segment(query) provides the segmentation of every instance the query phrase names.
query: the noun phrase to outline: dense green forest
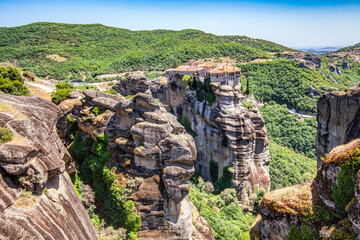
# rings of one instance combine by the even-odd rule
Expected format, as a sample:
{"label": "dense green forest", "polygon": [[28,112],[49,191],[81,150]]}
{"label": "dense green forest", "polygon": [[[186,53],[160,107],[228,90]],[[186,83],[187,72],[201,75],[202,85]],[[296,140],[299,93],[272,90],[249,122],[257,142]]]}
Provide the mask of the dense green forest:
{"label": "dense green forest", "polygon": [[[275,52],[286,48],[268,41],[261,42],[261,49],[249,43],[244,45],[245,39],[240,43],[224,37],[189,29],[180,31],[163,30],[143,31],[133,31],[96,24],[81,25],[77,24],[43,23],[35,23],[23,26],[8,28],[4,27],[0,28],[0,61],[12,62],[17,61],[18,65],[24,69],[29,70],[41,77],[49,76],[59,80],[68,80],[68,73],[72,72],[72,78],[79,79],[81,73],[91,77],[104,73],[115,73],[134,70],[164,70],[171,67],[176,62],[183,63],[190,59],[207,58],[230,57],[239,61],[247,61],[258,58],[271,58],[267,51],[271,50]],[[50,58],[51,54],[57,54],[62,58]]]}
{"label": "dense green forest", "polygon": [[[309,93],[310,85],[319,91],[321,91],[322,85],[331,90],[334,85],[325,75],[320,73],[321,69],[311,69],[299,67],[300,63],[288,60],[277,60],[258,63],[251,63],[238,65],[242,68],[243,74],[249,80],[251,88],[254,94],[256,99],[261,99],[267,102],[273,100],[280,104],[285,104],[290,108],[295,108],[299,111],[314,113],[316,113],[316,107],[317,97],[315,96],[311,98],[307,96]],[[242,85],[245,86],[245,81],[242,81]]]}
{"label": "dense green forest", "polygon": [[317,122],[315,117],[313,118],[301,118],[293,115],[287,110],[285,105],[281,105],[277,104],[273,101],[268,102],[270,103],[265,103],[264,106],[260,107],[260,110],[264,118],[268,134],[269,139],[271,141],[291,149],[306,156],[310,158],[315,158],[315,147]]}
{"label": "dense green forest", "polygon": [[268,52],[273,52],[292,51],[298,51],[293,49],[292,49],[279,44],[278,44],[268,41],[260,39],[254,39],[244,36],[222,36],[223,38],[228,39],[234,42],[241,44],[258,49]]}
{"label": "dense green forest", "polygon": [[[191,201],[198,210],[200,214],[209,224],[212,230],[212,232],[216,240],[250,240],[249,232],[251,224],[255,221],[255,215],[251,213],[246,213],[242,211],[236,199],[236,194],[235,189],[227,188],[217,195],[213,194],[210,182],[205,183],[201,177],[197,177],[192,180],[189,195]],[[260,195],[259,199],[261,199]]]}
{"label": "dense green forest", "polygon": [[270,142],[270,151],[271,159],[270,166],[271,188],[272,190],[280,188],[304,183],[314,177],[316,172],[315,150],[315,146],[317,130],[317,122],[315,117],[313,118],[306,119],[295,116],[286,109],[286,105],[280,105],[272,101],[261,106],[260,110],[264,118]]}
{"label": "dense green forest", "polygon": [[270,167],[271,189],[272,190],[285,187],[304,183],[314,178],[317,170],[316,165],[316,160],[307,157],[303,155],[297,153],[285,147],[278,145],[277,143],[271,142],[270,145],[270,152],[271,158]]}

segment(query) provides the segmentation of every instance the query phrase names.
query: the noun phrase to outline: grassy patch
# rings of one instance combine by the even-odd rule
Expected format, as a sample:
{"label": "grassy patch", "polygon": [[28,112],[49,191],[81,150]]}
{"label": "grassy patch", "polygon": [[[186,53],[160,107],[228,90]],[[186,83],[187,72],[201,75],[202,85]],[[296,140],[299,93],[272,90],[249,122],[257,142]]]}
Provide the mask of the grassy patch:
{"label": "grassy patch", "polygon": [[19,198],[15,201],[14,206],[18,208],[30,209],[33,208],[36,202],[36,200],[37,196],[33,195],[31,192],[27,191],[24,189],[21,193]]}

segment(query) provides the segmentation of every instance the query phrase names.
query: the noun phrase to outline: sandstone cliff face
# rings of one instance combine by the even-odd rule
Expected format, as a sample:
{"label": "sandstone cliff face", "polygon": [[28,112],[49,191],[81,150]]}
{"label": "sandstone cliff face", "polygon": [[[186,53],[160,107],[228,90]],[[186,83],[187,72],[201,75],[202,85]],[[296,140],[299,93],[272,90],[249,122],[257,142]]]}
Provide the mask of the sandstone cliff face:
{"label": "sandstone cliff face", "polygon": [[286,54],[285,53],[285,58],[299,62],[300,62],[300,67],[311,68],[319,68],[322,66],[321,59],[316,55],[312,53],[308,52],[309,53],[297,52],[291,52]]}
{"label": "sandstone cliff face", "polygon": [[112,87],[115,90],[124,96],[133,95],[139,92],[144,92],[150,89],[150,83],[144,73],[139,71],[140,72],[133,72],[124,77]]}
{"label": "sandstone cliff face", "polygon": [[97,233],[88,215],[75,191],[68,174],[74,171],[71,157],[55,132],[55,125],[60,115],[60,109],[55,105],[43,99],[32,97],[22,97],[6,95],[0,92],[0,126],[8,129],[15,135],[11,141],[0,145],[0,239],[98,239]]}
{"label": "sandstone cliff face", "polygon": [[322,95],[318,102],[318,110],[317,117],[318,125],[317,129],[316,152],[318,164],[318,169],[321,165],[321,159],[335,147],[342,144],[347,143],[353,139],[360,137],[360,88],[356,87],[347,90],[346,92],[329,92]]}
{"label": "sandstone cliff face", "polygon": [[[197,161],[198,166],[202,173],[210,179],[210,173],[209,168],[211,159],[215,161],[219,164],[219,170],[218,174],[220,178],[224,167],[230,167],[232,171],[232,186],[236,189],[238,201],[245,207],[249,204],[250,198],[254,191],[254,186],[263,187],[266,191],[270,191],[269,161],[270,163],[269,142],[263,120],[255,101],[248,99],[241,95],[239,87],[233,90],[230,86],[222,86],[215,91],[216,99],[212,106],[206,105],[206,102],[199,102],[194,95],[190,93],[186,95],[186,99],[182,105],[183,109],[182,117],[188,118],[191,128],[197,135],[195,141],[198,154]],[[248,109],[243,105],[248,105]]]}
{"label": "sandstone cliff face", "polygon": [[[140,215],[142,222],[141,229],[137,236],[143,239],[191,239],[193,234],[192,209],[188,196],[190,186],[187,182],[194,173],[194,163],[196,159],[196,147],[193,139],[176,120],[175,116],[167,112],[162,105],[151,96],[152,95],[145,90],[135,94],[132,98],[127,99],[123,97],[99,92],[83,91],[87,102],[78,112],[80,118],[79,127],[85,134],[92,135],[94,131],[99,132],[104,132],[110,137],[109,149],[113,154],[110,165],[115,166],[124,166],[126,174],[134,178],[138,177],[142,179],[138,189],[129,197],[135,202],[136,210]],[[105,118],[97,121],[96,118],[90,121],[80,115],[86,115],[89,108],[94,106],[104,108],[109,111]],[[129,92],[126,86],[121,92]]]}
{"label": "sandstone cliff face", "polygon": [[179,112],[181,114],[182,106],[186,93],[186,86],[182,84],[182,79],[180,78],[175,77],[170,80],[171,81],[164,80],[160,78],[156,80],[150,82],[150,86],[151,92],[154,97],[158,99],[160,99],[161,102],[168,111],[173,111],[177,116]]}
{"label": "sandstone cliff face", "polygon": [[317,147],[318,171],[314,180],[307,184],[280,189],[265,195],[260,207],[260,214],[252,227],[251,232],[252,239],[286,239],[287,234],[297,235],[301,231],[312,238],[318,237],[328,239],[360,239],[360,200],[359,196],[360,156],[359,122],[360,94],[360,89],[356,87],[342,92],[325,93],[318,101],[318,112],[317,116],[318,122]]}

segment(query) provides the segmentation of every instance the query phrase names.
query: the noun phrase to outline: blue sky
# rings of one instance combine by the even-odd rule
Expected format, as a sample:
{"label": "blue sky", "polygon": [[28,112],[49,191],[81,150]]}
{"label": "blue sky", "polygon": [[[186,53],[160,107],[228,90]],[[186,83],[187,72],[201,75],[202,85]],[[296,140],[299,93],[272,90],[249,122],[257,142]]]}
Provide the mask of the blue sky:
{"label": "blue sky", "polygon": [[101,23],[105,25],[136,30],[167,29],[179,30],[189,28],[197,29],[220,35],[242,35],[269,40],[292,47],[331,46],[346,46],[360,42],[360,0],[345,0],[341,1],[329,0],[318,1],[314,0],[291,1],[279,0],[267,1],[263,0],[251,1],[242,1],[236,0],[220,1],[216,0],[208,1],[203,0],[193,1],[188,0],[182,1],[167,0],[147,1],[122,1],[108,0],[98,1],[94,0],[84,1],[66,0],[62,1],[24,0],[0,0],[1,15],[0,20],[0,26],[6,27],[17,26],[41,21],[52,22],[77,23]]}

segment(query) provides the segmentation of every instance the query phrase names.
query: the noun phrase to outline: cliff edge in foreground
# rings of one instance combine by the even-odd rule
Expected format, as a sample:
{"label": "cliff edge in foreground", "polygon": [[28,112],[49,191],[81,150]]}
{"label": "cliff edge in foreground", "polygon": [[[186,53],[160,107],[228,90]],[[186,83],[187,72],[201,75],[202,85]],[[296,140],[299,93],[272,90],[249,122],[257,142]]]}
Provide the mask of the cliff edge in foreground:
{"label": "cliff edge in foreground", "polygon": [[55,105],[45,100],[34,97],[23,97],[7,95],[0,92],[0,127],[5,128],[13,134],[11,140],[0,144],[0,239],[98,239],[98,235],[87,213],[75,191],[68,174],[74,170],[71,157],[59,138],[55,130],[55,125],[60,115],[60,109]]}

